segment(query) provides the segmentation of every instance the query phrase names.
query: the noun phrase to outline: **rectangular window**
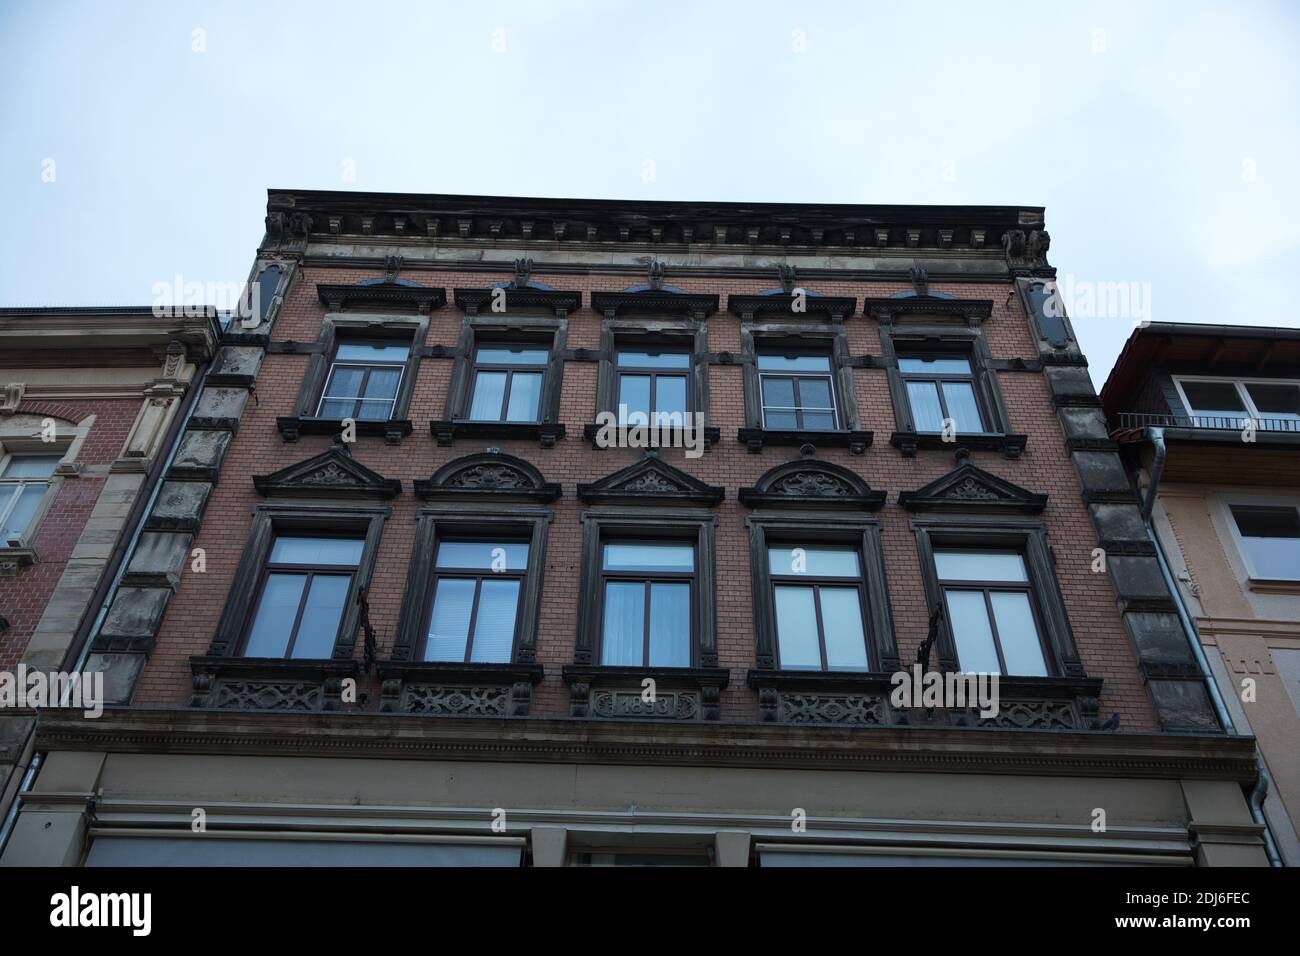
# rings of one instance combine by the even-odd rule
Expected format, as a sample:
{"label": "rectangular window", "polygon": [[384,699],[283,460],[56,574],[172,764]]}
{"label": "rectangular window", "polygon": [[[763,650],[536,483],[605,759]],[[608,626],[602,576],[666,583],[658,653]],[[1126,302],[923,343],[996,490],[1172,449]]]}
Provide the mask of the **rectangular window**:
{"label": "rectangular window", "polygon": [[523,583],[528,564],[529,544],[524,542],[468,540],[444,540],[437,544],[431,588],[432,598],[422,660],[432,662],[483,663],[509,663],[513,658]]}
{"label": "rectangular window", "polygon": [[11,455],[0,470],[0,547],[25,538],[47,490],[56,466],[61,459],[61,455]]}
{"label": "rectangular window", "polygon": [[1245,427],[1247,419],[1254,421],[1258,430],[1277,431],[1300,431],[1300,383],[1281,381],[1261,381],[1218,379],[1175,379],[1195,427],[1232,429],[1237,430]]}
{"label": "rectangular window", "polygon": [[976,380],[969,358],[965,356],[936,354],[899,355],[898,364],[912,414],[914,429],[918,432],[944,432],[946,420],[951,419],[957,433],[981,433],[986,430],[977,395]]}
{"label": "rectangular window", "polygon": [[689,381],[691,355],[680,351],[636,351],[620,350],[617,354],[617,406],[621,423],[632,425],[658,424],[663,425],[686,425],[685,417],[691,408]]}
{"label": "rectangular window", "polygon": [[280,535],[274,539],[265,567],[261,588],[243,650],[244,657],[296,659],[328,659],[332,656],[353,578],[361,558],[364,543],[362,539]]}
{"label": "rectangular window", "polygon": [[1300,509],[1295,506],[1273,506],[1233,505],[1230,509],[1237,528],[1252,578],[1278,580],[1300,580]]}
{"label": "rectangular window", "polygon": [[694,630],[692,626],[693,593],[695,577],[695,547],[689,544],[658,542],[618,541],[605,543],[602,548],[601,580],[602,608],[602,664],[616,666],[691,667],[693,662]]}
{"label": "rectangular window", "polygon": [[857,549],[850,546],[774,546],[767,549],[776,627],[778,667],[786,670],[864,671],[869,669],[864,619],[865,598],[862,588],[861,563]]}
{"label": "rectangular window", "polygon": [[791,430],[834,430],[837,426],[837,418],[831,361],[828,356],[809,354],[759,354],[757,359],[762,405],[763,426],[768,429]]}
{"label": "rectangular window", "polygon": [[406,364],[410,356],[410,346],[390,341],[344,341],[337,347],[318,408],[318,418],[388,421],[392,416]]}
{"label": "rectangular window", "polygon": [[468,419],[472,421],[516,422],[535,422],[540,420],[539,411],[543,380],[549,356],[547,348],[495,345],[476,348],[474,361],[473,386]]}
{"label": "rectangular window", "polygon": [[949,625],[955,642],[959,668],[964,672],[982,672],[1021,676],[1048,676],[1048,668],[1032,594],[1032,589],[1023,554],[1011,551],[935,550],[934,559],[938,583],[945,600]]}

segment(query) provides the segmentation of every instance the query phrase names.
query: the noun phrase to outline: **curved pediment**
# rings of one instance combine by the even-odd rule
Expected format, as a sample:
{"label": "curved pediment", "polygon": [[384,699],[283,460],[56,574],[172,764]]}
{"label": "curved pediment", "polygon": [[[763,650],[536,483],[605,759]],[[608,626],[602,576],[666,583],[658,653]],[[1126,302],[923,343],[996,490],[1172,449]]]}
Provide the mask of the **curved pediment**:
{"label": "curved pediment", "polygon": [[347,497],[390,498],[400,493],[402,484],[396,479],[387,479],[353,459],[345,447],[336,444],[324,453],[267,475],[253,476],[253,485],[260,494],[281,497]]}
{"label": "curved pediment", "polygon": [[886,496],[884,491],[874,491],[862,477],[840,465],[816,459],[810,446],[806,446],[800,458],[777,466],[764,474],[753,487],[742,488],[739,493],[739,500],[748,507],[798,507],[824,509],[878,510],[883,504]]}
{"label": "curved pediment", "polygon": [[560,484],[547,482],[537,468],[529,462],[511,455],[488,451],[458,458],[442,466],[428,480],[415,481],[415,494],[422,499],[529,501],[549,502],[560,496]]}
{"label": "curved pediment", "polygon": [[654,450],[646,452],[638,461],[593,483],[578,485],[578,497],[585,502],[659,503],[666,502],[697,504],[712,506],[720,502],[725,494],[725,488],[709,485],[660,459]]}
{"label": "curved pediment", "polygon": [[899,505],[910,511],[955,512],[1006,512],[1036,514],[1044,509],[1048,496],[1032,492],[983,470],[969,462],[967,452],[963,449],[957,452],[958,467],[946,475],[915,491],[904,491],[899,494]]}

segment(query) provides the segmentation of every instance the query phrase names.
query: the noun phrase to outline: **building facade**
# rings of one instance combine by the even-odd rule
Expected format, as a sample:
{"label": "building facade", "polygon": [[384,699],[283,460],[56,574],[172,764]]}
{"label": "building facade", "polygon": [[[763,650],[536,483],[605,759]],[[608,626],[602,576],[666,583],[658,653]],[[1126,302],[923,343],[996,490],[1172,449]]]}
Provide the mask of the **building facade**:
{"label": "building facade", "polygon": [[1300,571],[1300,333],[1293,329],[1155,323],[1134,331],[1102,392],[1108,416],[1137,484],[1171,580],[1215,678],[1221,705],[1238,732],[1256,736],[1270,785],[1261,800],[1278,853],[1288,866],[1300,863],[1300,750]]}
{"label": "building facade", "polygon": [[[181,414],[196,377],[213,356],[221,329],[209,314],[159,316],[147,308],[0,308],[0,521],[0,672],[9,679],[0,693],[0,818],[4,820],[20,781],[14,769],[30,765],[34,707],[48,700],[26,700],[28,672],[75,674],[123,548],[143,512],[162,463],[174,443]],[[129,675],[104,675],[107,680],[129,680]]]}
{"label": "building facade", "polygon": [[[25,791],[0,864],[283,862],[873,864],[894,862],[1264,864],[1264,841],[1248,800],[1257,782],[1254,739],[1225,731],[1142,522],[1139,504],[1072,331],[1053,294],[1043,209],[654,203],[272,191],[253,273],[258,305],[228,328],[94,646],[94,665],[124,675],[104,716],[42,712],[33,744],[44,762]],[[994,672],[998,706],[897,699],[894,674]]]}

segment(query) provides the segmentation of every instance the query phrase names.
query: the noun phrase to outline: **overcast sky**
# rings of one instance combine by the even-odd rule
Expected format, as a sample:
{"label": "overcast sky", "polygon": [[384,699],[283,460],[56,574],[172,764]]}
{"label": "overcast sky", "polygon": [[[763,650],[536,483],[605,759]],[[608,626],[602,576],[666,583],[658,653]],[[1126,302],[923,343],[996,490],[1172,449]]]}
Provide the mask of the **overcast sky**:
{"label": "overcast sky", "polygon": [[[245,278],[261,233],[267,187],[676,200],[1045,205],[1055,264],[1096,381],[1101,382],[1136,319],[1300,326],[1300,312],[1290,305],[1300,234],[1300,2],[1140,4],[791,2],[281,3],[0,2],[0,305],[148,305],[159,281],[239,282]],[[1134,283],[1124,315],[1087,317],[1086,293],[1101,283]]]}

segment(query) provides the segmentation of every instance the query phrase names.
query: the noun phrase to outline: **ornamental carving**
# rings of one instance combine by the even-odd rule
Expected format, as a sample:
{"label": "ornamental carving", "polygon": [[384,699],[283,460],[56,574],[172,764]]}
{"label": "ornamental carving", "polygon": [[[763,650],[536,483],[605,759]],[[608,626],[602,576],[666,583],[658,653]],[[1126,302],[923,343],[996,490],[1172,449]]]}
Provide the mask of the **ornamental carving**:
{"label": "ornamental carving", "polygon": [[771,490],[778,494],[797,496],[818,496],[837,497],[852,494],[853,490],[842,480],[835,476],[822,471],[804,471],[791,474],[773,483]]}
{"label": "ornamental carving", "polygon": [[534,487],[534,483],[519,469],[503,464],[481,464],[460,470],[444,482],[444,487],[449,488],[495,490],[509,490]]}
{"label": "ornamental carving", "polygon": [[323,694],[321,685],[316,683],[243,681],[218,681],[212,691],[209,706],[218,709],[236,709],[274,711],[312,712],[322,710]]}
{"label": "ornamental carving", "polygon": [[886,706],[883,697],[851,694],[805,694],[791,693],[779,695],[778,716],[779,721],[794,723],[819,723],[865,725],[884,725],[888,723]]}
{"label": "ornamental carving", "polygon": [[648,471],[619,486],[620,490],[635,493],[654,493],[673,492],[685,490],[681,485],[668,479],[660,473],[652,471]]}
{"label": "ornamental carving", "polygon": [[1002,497],[991,488],[979,481],[973,477],[966,477],[945,492],[944,497],[968,500],[995,500]]}
{"label": "ornamental carving", "polygon": [[595,690],[591,696],[591,716],[603,718],[689,720],[697,719],[700,713],[700,699],[698,694],[682,692],[659,692],[649,701],[645,700],[640,690]]}
{"label": "ornamental carving", "polygon": [[335,486],[355,486],[361,484],[355,475],[345,471],[336,463],[331,462],[324,467],[308,475],[301,480],[305,484],[313,484]]}
{"label": "ornamental carving", "polygon": [[448,686],[424,684],[408,684],[402,690],[402,710],[409,714],[443,716],[507,716],[511,689],[501,686],[480,687],[472,686]]}

